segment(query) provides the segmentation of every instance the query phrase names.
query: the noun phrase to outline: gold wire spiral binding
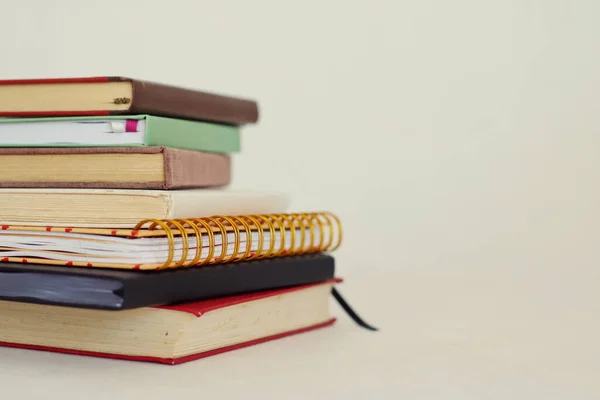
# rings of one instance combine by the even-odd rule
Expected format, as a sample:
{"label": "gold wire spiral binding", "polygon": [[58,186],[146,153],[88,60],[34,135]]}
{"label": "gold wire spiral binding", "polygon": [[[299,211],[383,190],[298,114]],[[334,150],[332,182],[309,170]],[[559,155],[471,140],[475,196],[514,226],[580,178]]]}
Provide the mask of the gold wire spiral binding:
{"label": "gold wire spiral binding", "polygon": [[303,222],[306,222],[306,227],[307,225],[309,229],[310,241],[311,242],[307,243],[307,247],[302,250],[306,253],[311,253],[315,251],[315,232],[313,223],[309,214],[300,214],[301,217]]}
{"label": "gold wire spiral binding", "polygon": [[290,229],[289,228],[291,240],[290,244],[289,249],[284,249],[282,253],[283,254],[290,255],[294,255],[295,253],[296,237],[296,230],[294,229],[294,225],[293,221],[289,215],[282,214],[280,216],[284,222],[284,226],[285,226],[285,222],[287,222]]}
{"label": "gold wire spiral binding", "polygon": [[319,251],[323,251],[323,249],[327,249],[330,245],[332,241],[332,235],[328,235],[328,241],[325,240],[325,231],[329,232],[333,230],[333,228],[329,220],[325,218],[321,218],[319,214],[314,213],[313,216],[318,222],[320,231]]}
{"label": "gold wire spiral binding", "polygon": [[[195,223],[204,227],[208,235],[208,254],[206,258],[197,265],[206,265],[210,263],[213,259],[215,248],[215,240],[214,233],[211,228],[209,224],[205,221],[201,219],[191,219],[191,221]],[[202,252],[203,242],[197,239],[197,246],[199,246],[200,253]]]}
{"label": "gold wire spiral binding", "polygon": [[203,241],[202,232],[196,224],[192,221],[188,219],[177,219],[173,221],[181,223],[183,227],[189,226],[194,232],[196,240],[195,255],[189,265],[198,265],[200,261],[201,257],[202,249],[202,243]]}
{"label": "gold wire spiral binding", "polygon": [[276,229],[280,234],[281,243],[280,243],[277,251],[273,253],[272,257],[277,257],[281,256],[286,253],[285,252],[285,226],[283,221],[279,216],[271,214],[267,215],[264,216],[269,219],[275,221],[276,224],[277,222],[278,229]]}
{"label": "gold wire spiral binding", "polygon": [[[322,215],[329,220],[329,217],[333,219],[336,225],[337,229],[337,241],[334,246],[328,248],[327,250],[331,252],[335,250],[340,247],[341,244],[343,239],[343,235],[342,224],[339,218],[334,214],[330,212],[326,212],[322,213]],[[332,239],[334,235],[333,232],[333,228],[331,231]]]}
{"label": "gold wire spiral binding", "polygon": [[214,259],[209,261],[209,263],[223,263],[227,262],[227,250],[229,242],[227,231],[225,227],[221,222],[216,219],[211,217],[212,218],[200,218],[204,220],[209,223],[209,225],[217,226],[220,231],[221,235],[221,252],[220,256]]}
{"label": "gold wire spiral binding", "polygon": [[248,215],[243,217],[243,218],[248,219],[252,222],[254,227],[257,229],[258,235],[258,242],[257,251],[251,254],[248,260],[252,260],[262,258],[261,255],[264,239],[264,234],[263,229],[261,225],[257,219],[252,215]]}
{"label": "gold wire spiral binding", "polygon": [[[238,226],[233,220],[232,218],[224,216],[217,216],[212,218],[215,222],[218,221],[220,222],[224,220],[234,231],[234,248],[232,254],[229,258],[223,260],[223,262],[230,262],[237,259],[239,251],[240,233]],[[223,247],[227,253],[227,249],[225,249],[225,245]]]}
{"label": "gold wire spiral binding", "polygon": [[276,238],[275,237],[276,233],[275,232],[275,228],[273,224],[266,216],[262,215],[257,215],[256,218],[262,220],[266,223],[269,230],[269,245],[268,250],[267,248],[262,257],[269,258],[274,254],[275,242]]}
{"label": "gold wire spiral binding", "polygon": [[168,254],[167,261],[163,264],[163,268],[168,267],[171,263],[174,257],[174,252],[175,246],[173,233],[167,224],[168,220],[162,220],[148,219],[139,222],[133,229],[133,231],[139,231],[146,223],[151,223],[151,227],[146,229],[153,230],[156,226],[160,226],[165,232],[168,242]]}
{"label": "gold wire spiral binding", "polygon": [[[140,222],[135,226],[134,231],[139,231],[147,225],[146,230],[163,230],[168,242],[168,252],[166,261],[159,268],[174,268],[226,263],[331,251],[337,249],[341,244],[343,236],[341,223],[338,217],[329,212],[313,212],[315,213],[273,214],[230,216],[219,215],[210,217],[164,220],[147,219]],[[181,249],[181,257],[176,261],[175,254]],[[181,246],[176,245],[176,237],[181,237]],[[243,236],[245,236],[245,247],[241,244]],[[193,247],[191,238],[196,239]],[[229,246],[234,247],[229,254]],[[207,246],[203,243],[207,237]],[[202,257],[206,250],[208,255]],[[221,244],[216,243],[218,237]],[[221,251],[216,250],[221,245]]]}
{"label": "gold wire spiral binding", "polygon": [[236,256],[233,261],[237,261],[244,260],[248,258],[251,252],[252,248],[252,244],[250,239],[252,234],[252,231],[248,223],[239,217],[229,217],[234,221],[235,221],[239,224],[241,224],[244,229],[246,237],[246,244],[244,252],[240,257],[235,251]]}
{"label": "gold wire spiral binding", "polygon": [[324,230],[323,223],[320,218],[318,218],[317,214],[313,213],[312,214],[308,214],[308,215],[311,219],[310,220],[311,222],[316,221],[318,229],[319,235],[319,241],[317,246],[317,243],[313,244],[313,251],[315,252],[319,252],[323,248],[324,234]]}
{"label": "gold wire spiral binding", "polygon": [[188,236],[186,232],[184,227],[178,221],[172,220],[167,223],[170,228],[171,224],[177,228],[181,235],[182,239],[182,255],[179,261],[172,265],[167,266],[169,267],[174,268],[180,267],[186,265],[187,257],[189,249],[189,245]]}

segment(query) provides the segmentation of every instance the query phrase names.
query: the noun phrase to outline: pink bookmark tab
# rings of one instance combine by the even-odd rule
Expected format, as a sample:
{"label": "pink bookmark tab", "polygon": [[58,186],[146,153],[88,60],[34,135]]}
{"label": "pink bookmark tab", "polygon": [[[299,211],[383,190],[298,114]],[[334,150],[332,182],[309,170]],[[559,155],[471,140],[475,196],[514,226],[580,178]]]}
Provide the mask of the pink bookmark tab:
{"label": "pink bookmark tab", "polygon": [[126,120],[125,129],[126,132],[137,132],[138,122],[138,120]]}

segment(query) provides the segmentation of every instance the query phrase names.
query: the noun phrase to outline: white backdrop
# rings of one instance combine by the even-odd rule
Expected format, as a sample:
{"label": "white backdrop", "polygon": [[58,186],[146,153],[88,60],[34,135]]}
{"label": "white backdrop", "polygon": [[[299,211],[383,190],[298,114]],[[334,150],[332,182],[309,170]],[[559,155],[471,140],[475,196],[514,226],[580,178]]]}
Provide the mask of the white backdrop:
{"label": "white backdrop", "polygon": [[[515,393],[573,398],[598,392],[598,312],[600,197],[600,118],[598,96],[600,85],[600,2],[594,0],[306,1],[176,1],[52,1],[0,0],[0,78],[121,75],[194,87],[258,99],[261,107],[261,122],[243,131],[243,152],[235,158],[234,188],[281,190],[292,195],[294,211],[330,209],[343,219],[346,235],[344,246],[337,252],[339,273],[347,279],[343,289],[370,321],[384,328],[376,340],[344,319],[338,329],[297,340],[289,348],[283,343],[267,348],[301,372],[288,373],[267,358],[262,347],[193,365],[147,389],[169,394],[168,379],[179,379],[177,385],[196,390],[194,377],[231,369],[250,370],[242,357],[258,369],[252,374],[238,376],[240,386],[253,385],[271,388],[273,398],[289,393],[289,387],[313,389],[303,378],[321,379],[320,394],[331,397],[345,388],[382,395],[396,387],[424,395],[454,394],[458,398],[481,398],[493,388],[500,399],[514,397]],[[95,380],[103,386],[109,375],[92,375],[89,368],[106,369],[103,361],[4,351],[6,373],[27,375],[38,364],[36,376],[52,388],[62,384],[47,373],[47,366],[65,360],[54,373],[81,380],[80,392]],[[166,377],[164,370],[113,363],[112,367],[143,376]],[[235,395],[236,388],[207,378],[203,384]],[[117,372],[108,387],[120,379]]]}
{"label": "white backdrop", "polygon": [[294,210],[330,209],[342,216],[348,236],[338,255],[346,273],[359,268],[383,269],[499,263],[507,265],[525,258],[531,263],[556,264],[584,262],[596,256],[600,166],[597,148],[600,144],[597,94],[600,82],[600,53],[597,46],[599,1],[483,1],[477,0],[439,1],[173,1],[4,1],[0,15],[0,74],[1,78],[108,75],[125,75],[255,98],[261,103],[261,123],[243,130],[243,152],[235,158],[234,187],[285,191],[292,195]]}

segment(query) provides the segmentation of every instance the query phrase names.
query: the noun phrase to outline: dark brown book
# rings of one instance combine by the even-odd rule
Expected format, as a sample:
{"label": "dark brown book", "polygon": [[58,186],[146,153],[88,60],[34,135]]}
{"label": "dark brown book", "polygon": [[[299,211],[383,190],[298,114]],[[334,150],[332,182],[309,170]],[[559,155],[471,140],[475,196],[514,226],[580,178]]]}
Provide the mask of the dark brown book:
{"label": "dark brown book", "polygon": [[160,83],[123,77],[90,77],[83,78],[0,80],[0,116],[70,116],[126,114],[146,114],[176,118],[208,121],[239,126],[257,122],[259,117],[258,104],[251,100]]}
{"label": "dark brown book", "polygon": [[231,182],[231,160],[228,155],[162,147],[94,147],[92,148],[0,148],[0,188],[77,188],[142,189],[181,189],[225,186]]}

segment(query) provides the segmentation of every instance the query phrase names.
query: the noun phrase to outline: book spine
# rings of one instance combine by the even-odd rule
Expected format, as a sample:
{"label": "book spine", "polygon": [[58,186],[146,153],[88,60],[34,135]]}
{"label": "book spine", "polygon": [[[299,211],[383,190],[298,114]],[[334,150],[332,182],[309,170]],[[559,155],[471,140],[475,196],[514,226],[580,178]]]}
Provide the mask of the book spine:
{"label": "book spine", "polygon": [[178,149],[170,148],[165,148],[163,153],[164,159],[164,189],[178,189],[212,187],[219,187],[227,185],[231,182],[232,173],[231,168],[231,157],[224,154],[211,153]]}
{"label": "book spine", "polygon": [[256,102],[250,100],[235,98],[150,82],[136,80],[132,80],[133,88],[133,95],[132,104],[128,112],[163,116],[186,119],[208,121],[239,126],[245,124],[256,123],[258,119],[258,106]]}
{"label": "book spine", "polygon": [[236,126],[217,124],[200,121],[195,121],[149,115],[146,118],[145,146],[159,146],[198,151],[225,154],[238,153],[241,149],[241,137],[240,128]]}

